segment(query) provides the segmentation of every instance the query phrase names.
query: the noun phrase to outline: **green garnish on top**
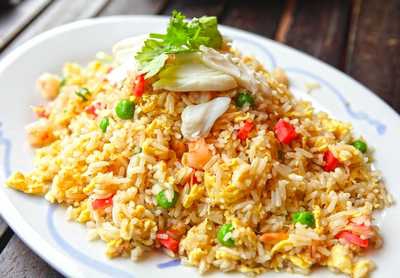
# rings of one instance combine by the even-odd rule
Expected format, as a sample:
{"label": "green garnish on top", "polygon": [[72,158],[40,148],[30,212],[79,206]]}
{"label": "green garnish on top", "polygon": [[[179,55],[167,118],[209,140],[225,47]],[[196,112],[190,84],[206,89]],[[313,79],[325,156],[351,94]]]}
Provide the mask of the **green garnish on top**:
{"label": "green garnish on top", "polygon": [[194,52],[198,50],[201,45],[217,49],[220,49],[222,45],[222,37],[218,29],[217,17],[204,16],[200,18],[194,18],[190,21],[186,21],[186,17],[181,13],[174,10],[170,19],[166,34],[156,34],[152,33],[144,43],[144,45],[140,52],[139,51],[135,57],[141,67],[141,73],[146,73],[145,78],[149,78],[157,74],[164,66],[169,54],[174,54],[188,52]]}

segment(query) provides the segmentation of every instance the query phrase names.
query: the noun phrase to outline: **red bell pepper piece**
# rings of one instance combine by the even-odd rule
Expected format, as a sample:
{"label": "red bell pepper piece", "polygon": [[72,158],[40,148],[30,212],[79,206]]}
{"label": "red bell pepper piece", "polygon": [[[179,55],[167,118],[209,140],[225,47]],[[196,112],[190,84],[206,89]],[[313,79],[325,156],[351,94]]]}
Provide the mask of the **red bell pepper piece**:
{"label": "red bell pepper piece", "polygon": [[86,106],[85,112],[87,112],[89,114],[94,115],[92,116],[97,117],[97,113],[96,110],[99,109],[100,109],[104,107],[102,103],[98,102],[97,102],[93,104],[87,107]]}
{"label": "red bell pepper piece", "polygon": [[362,239],[357,235],[356,235],[349,231],[345,230],[338,233],[335,237],[339,239],[341,238],[345,240],[349,243],[356,245],[363,248],[367,248],[369,244],[369,243],[368,239]]}
{"label": "red bell pepper piece", "polygon": [[286,144],[290,144],[297,136],[297,134],[293,125],[292,125],[288,122],[282,119],[280,119],[277,123],[274,128],[276,136],[281,143]]}
{"label": "red bell pepper piece", "polygon": [[136,78],[136,84],[134,88],[134,93],[133,91],[134,96],[139,97],[141,97],[143,95],[144,91],[145,81],[143,73],[142,75],[138,75]]}
{"label": "red bell pepper piece", "polygon": [[324,153],[324,157],[323,158],[325,162],[324,169],[324,170],[328,172],[333,171],[338,167],[339,163],[338,159],[334,156],[332,152],[328,150]]}
{"label": "red bell pepper piece", "polygon": [[158,230],[156,237],[162,246],[174,252],[174,253],[178,252],[179,246],[179,241],[175,238],[176,236],[173,230],[172,230],[165,232],[161,230],[159,232]]}
{"label": "red bell pepper piece", "polygon": [[112,200],[113,196],[110,196],[110,197],[103,199],[94,199],[96,200],[92,201],[92,205],[93,209],[97,210],[98,209],[102,209],[107,207],[112,206],[113,202]]}
{"label": "red bell pepper piece", "polygon": [[237,138],[238,138],[243,141],[244,140],[246,140],[248,138],[251,131],[254,127],[255,126],[253,122],[249,120],[248,120],[244,123],[243,127],[240,128],[237,134]]}

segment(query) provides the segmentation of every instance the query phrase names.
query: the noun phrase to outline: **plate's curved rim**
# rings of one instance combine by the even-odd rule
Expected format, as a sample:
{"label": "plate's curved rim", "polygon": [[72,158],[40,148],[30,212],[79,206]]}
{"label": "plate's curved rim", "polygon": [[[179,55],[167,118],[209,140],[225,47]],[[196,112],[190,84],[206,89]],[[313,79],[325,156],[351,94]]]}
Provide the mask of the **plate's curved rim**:
{"label": "plate's curved rim", "polygon": [[[53,267],[65,275],[72,277],[85,277],[77,265],[74,259],[59,252],[56,248],[46,242],[24,219],[11,202],[6,195],[0,192],[0,212],[2,216],[8,224],[24,243],[28,245],[32,250]],[[8,53],[0,61],[0,74],[2,74],[7,68],[12,63],[31,48],[45,40],[64,32],[84,27],[111,22],[117,22],[123,20],[128,20],[134,18],[138,20],[153,21],[167,20],[168,16],[146,15],[122,15],[118,16],[113,16],[98,18],[85,19],[55,27],[32,38]],[[373,101],[383,105],[386,111],[390,111],[393,117],[400,123],[400,117],[398,113],[383,100],[362,84],[348,75],[320,60],[308,54],[283,44],[247,31],[227,26],[221,25],[226,30],[239,33],[245,36],[249,36],[261,41],[265,40],[282,48],[292,51],[297,55],[301,55],[311,59],[319,65],[334,71],[342,78],[348,79],[359,86],[370,95]],[[1,213],[3,211],[7,211],[7,214]]]}

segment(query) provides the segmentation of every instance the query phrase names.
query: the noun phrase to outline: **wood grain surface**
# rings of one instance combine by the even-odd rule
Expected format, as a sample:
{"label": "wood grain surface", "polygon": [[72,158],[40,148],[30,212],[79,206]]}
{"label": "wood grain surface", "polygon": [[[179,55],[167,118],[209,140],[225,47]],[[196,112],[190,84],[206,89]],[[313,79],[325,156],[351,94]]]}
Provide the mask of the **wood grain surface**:
{"label": "wood grain surface", "polygon": [[291,16],[290,25],[286,32],[282,32],[281,36],[278,40],[291,46],[314,56],[338,68],[342,66],[344,61],[343,56],[345,52],[347,39],[347,33],[351,3],[347,0],[324,1],[316,0],[300,0],[293,4],[295,5],[288,16]]}
{"label": "wood grain surface", "polygon": [[[220,23],[239,28],[279,41],[316,57],[347,73],[368,87],[399,112],[400,106],[400,0],[337,0],[333,1],[311,0],[282,0],[278,1],[238,0],[25,0],[14,8],[0,8],[0,59],[12,49],[36,35],[60,25],[81,19],[100,16],[146,14],[159,14],[168,15],[175,9],[182,11],[189,17],[206,15],[217,15]],[[0,269],[1,277],[61,277],[61,275],[30,250],[7,226],[0,217]]]}
{"label": "wood grain surface", "polygon": [[382,98],[398,112],[400,112],[400,1],[396,0],[374,1],[376,0],[356,0],[353,9],[353,18],[349,44],[344,71],[366,86]]}

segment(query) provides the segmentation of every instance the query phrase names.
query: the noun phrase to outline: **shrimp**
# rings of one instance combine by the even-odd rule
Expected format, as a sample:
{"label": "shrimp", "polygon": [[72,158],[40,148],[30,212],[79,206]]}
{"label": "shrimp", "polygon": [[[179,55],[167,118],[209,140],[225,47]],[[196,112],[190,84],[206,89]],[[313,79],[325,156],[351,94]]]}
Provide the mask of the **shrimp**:
{"label": "shrimp", "polygon": [[53,133],[53,129],[51,123],[48,119],[44,118],[42,118],[30,124],[25,127],[27,133],[28,141],[32,147],[39,148],[39,147],[43,147],[49,144],[55,140],[55,137]]}
{"label": "shrimp", "polygon": [[45,73],[41,75],[37,81],[37,86],[43,97],[47,100],[53,100],[58,96],[60,89],[61,81],[59,77],[55,75],[47,73]]}
{"label": "shrimp", "polygon": [[189,167],[191,167],[195,169],[202,169],[206,163],[210,160],[212,154],[208,147],[207,143],[205,142],[204,138],[203,138],[191,143],[189,143],[189,152],[185,153],[183,158]]}

